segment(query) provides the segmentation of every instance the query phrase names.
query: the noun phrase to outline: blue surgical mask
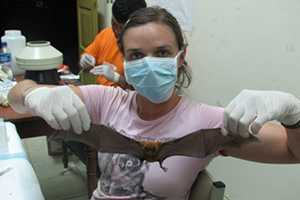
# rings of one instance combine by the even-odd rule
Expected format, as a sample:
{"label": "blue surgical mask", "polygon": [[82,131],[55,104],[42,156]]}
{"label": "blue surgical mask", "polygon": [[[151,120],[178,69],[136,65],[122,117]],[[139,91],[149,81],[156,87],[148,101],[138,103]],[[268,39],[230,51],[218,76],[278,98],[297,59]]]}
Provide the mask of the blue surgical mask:
{"label": "blue surgical mask", "polygon": [[154,103],[162,103],[168,100],[171,96],[175,87],[176,82],[177,78],[177,59],[181,52],[179,52],[176,57],[145,57],[141,59],[132,61],[125,61],[125,76],[126,80],[129,84],[133,86],[138,93],[146,98],[150,101]]}

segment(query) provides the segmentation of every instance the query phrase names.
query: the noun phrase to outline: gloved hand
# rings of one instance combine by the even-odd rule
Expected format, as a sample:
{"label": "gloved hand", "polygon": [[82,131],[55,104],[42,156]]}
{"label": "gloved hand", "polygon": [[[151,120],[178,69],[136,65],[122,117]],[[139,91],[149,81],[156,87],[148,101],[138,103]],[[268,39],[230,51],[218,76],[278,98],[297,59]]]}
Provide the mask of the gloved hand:
{"label": "gloved hand", "polygon": [[[249,133],[257,134],[265,122],[276,120],[286,125],[293,125],[297,123],[300,119],[300,101],[294,96],[288,93],[277,91],[266,91],[248,90],[244,90],[236,97],[235,97],[225,109],[224,120],[224,128],[230,133],[235,134],[239,134],[244,137],[249,137]],[[226,131],[222,133],[226,135]]]}
{"label": "gloved hand", "polygon": [[83,70],[89,70],[95,66],[96,62],[95,58],[93,56],[86,53],[85,53],[81,56],[80,61],[80,66],[81,66]]}
{"label": "gloved hand", "polygon": [[26,95],[24,100],[24,104],[29,111],[34,114],[43,118],[52,128],[57,129],[69,130],[72,127],[74,131],[78,134],[82,133],[83,130],[86,131],[90,128],[91,121],[89,115],[85,106],[79,97],[74,93],[70,87],[66,86],[61,86],[57,87],[50,88],[44,87],[37,88],[33,90]]}
{"label": "gloved hand", "polygon": [[113,64],[107,63],[97,66],[90,70],[90,74],[91,73],[95,75],[102,75],[108,80],[115,82],[119,82],[120,76],[120,74],[115,71],[116,69],[116,68]]}

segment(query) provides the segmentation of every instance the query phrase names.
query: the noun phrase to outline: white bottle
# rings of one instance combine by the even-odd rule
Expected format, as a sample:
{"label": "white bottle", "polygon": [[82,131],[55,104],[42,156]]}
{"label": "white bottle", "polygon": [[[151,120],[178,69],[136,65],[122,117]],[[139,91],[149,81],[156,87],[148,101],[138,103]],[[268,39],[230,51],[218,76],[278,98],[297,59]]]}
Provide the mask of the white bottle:
{"label": "white bottle", "polygon": [[22,35],[20,30],[7,30],[6,29],[5,34],[2,38],[1,36],[1,42],[6,42],[9,50],[11,52],[12,56],[12,66],[13,74],[16,75],[20,74],[24,74],[24,70],[17,67],[16,63],[16,59],[15,59],[19,52],[20,53],[26,45],[26,38]]}

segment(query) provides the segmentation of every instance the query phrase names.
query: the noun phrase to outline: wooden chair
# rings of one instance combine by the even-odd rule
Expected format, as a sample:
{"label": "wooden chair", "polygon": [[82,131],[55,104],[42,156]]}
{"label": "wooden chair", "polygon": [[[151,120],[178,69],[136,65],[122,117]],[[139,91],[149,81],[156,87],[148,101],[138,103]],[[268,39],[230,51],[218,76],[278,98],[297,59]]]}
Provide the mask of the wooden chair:
{"label": "wooden chair", "polygon": [[[74,154],[86,165],[87,175],[87,183],[88,195],[90,198],[94,190],[97,186],[97,182],[99,175],[98,165],[97,158],[97,151],[91,147],[88,146],[79,142],[67,141],[63,141],[63,157],[64,169],[68,168],[68,150],[69,150]],[[80,80],[81,84],[96,84],[96,76],[93,75],[89,73],[81,71],[79,74],[80,76]]]}

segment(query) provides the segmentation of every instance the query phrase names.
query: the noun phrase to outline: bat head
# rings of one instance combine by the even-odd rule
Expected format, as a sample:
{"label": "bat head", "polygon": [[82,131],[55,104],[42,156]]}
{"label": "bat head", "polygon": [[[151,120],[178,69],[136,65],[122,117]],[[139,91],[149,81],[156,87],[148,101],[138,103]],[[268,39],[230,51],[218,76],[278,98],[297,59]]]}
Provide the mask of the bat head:
{"label": "bat head", "polygon": [[159,156],[159,152],[162,145],[162,142],[158,141],[139,141],[139,142],[142,147],[144,155],[143,154],[144,160],[145,160],[149,162],[153,162],[158,161]]}

